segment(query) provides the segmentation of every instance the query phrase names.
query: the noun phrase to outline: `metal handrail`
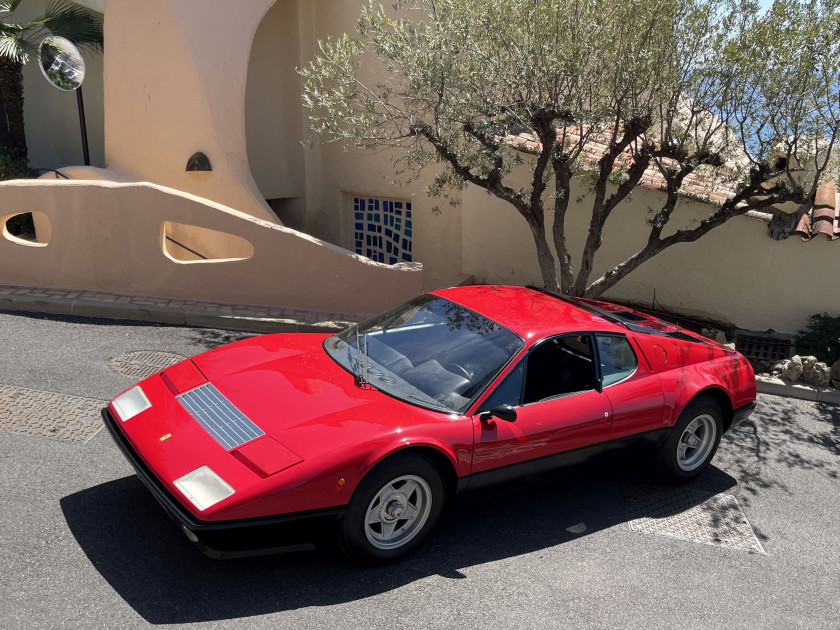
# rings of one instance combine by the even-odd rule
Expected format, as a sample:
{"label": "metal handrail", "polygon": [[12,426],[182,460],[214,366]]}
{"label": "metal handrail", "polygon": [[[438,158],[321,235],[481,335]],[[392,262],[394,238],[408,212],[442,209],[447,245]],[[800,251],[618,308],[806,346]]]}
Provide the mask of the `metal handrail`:
{"label": "metal handrail", "polygon": [[27,173],[27,178],[36,178],[33,176],[39,176],[46,173],[56,173],[56,179],[61,178],[69,180],[72,179],[60,171],[50,168],[30,168]]}
{"label": "metal handrail", "polygon": [[165,239],[184,249],[197,256],[203,260],[208,260],[208,257],[205,256],[183,244],[174,239],[167,235],[166,234]]}

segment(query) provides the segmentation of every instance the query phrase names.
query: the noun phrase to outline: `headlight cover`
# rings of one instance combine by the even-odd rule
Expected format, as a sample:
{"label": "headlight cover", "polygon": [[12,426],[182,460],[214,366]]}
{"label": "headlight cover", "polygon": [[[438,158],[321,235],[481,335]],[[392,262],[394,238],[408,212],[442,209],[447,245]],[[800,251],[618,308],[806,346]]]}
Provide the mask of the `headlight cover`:
{"label": "headlight cover", "polygon": [[202,511],[234,494],[235,490],[208,466],[204,465],[174,481],[174,484],[197,508]]}
{"label": "headlight cover", "polygon": [[140,386],[135,386],[119,396],[112,403],[116,412],[122,421],[125,422],[145,410],[151,408],[152,405],[144,393]]}

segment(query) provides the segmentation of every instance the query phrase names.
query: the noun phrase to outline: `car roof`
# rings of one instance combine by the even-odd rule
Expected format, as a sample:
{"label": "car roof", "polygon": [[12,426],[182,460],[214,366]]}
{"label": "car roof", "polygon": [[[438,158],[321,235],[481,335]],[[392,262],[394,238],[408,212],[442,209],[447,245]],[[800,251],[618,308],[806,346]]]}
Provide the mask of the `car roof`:
{"label": "car roof", "polygon": [[479,313],[515,332],[529,343],[551,335],[573,332],[597,331],[626,333],[627,329],[558,296],[536,289],[519,286],[485,285],[472,285],[435,291],[431,294],[450,300]]}

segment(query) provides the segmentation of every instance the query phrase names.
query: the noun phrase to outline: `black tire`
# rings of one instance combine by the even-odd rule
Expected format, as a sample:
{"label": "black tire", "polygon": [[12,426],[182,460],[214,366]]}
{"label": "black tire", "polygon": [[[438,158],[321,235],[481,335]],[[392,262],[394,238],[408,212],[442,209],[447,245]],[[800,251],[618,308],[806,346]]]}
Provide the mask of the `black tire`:
{"label": "black tire", "polygon": [[[408,453],[385,460],[366,475],[353,493],[339,527],[337,539],[340,550],[351,559],[365,563],[384,563],[396,560],[415,550],[423,543],[440,518],[445,503],[445,489],[441,472],[435,463],[422,455]],[[410,514],[412,519],[400,518]]]}
{"label": "black tire", "polygon": [[671,483],[685,482],[696,477],[706,468],[713,458],[719,445],[723,430],[722,413],[720,406],[712,397],[700,396],[687,405],[665,440],[656,451],[651,463],[654,474],[662,480]]}

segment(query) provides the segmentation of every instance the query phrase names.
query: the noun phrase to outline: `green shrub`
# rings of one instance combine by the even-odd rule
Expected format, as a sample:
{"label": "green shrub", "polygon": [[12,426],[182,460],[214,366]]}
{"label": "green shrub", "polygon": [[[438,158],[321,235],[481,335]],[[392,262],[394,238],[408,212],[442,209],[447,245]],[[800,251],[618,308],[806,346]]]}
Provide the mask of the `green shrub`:
{"label": "green shrub", "polygon": [[0,180],[14,179],[26,177],[28,170],[28,162],[25,158],[21,158],[14,154],[11,150],[4,146],[0,145]]}
{"label": "green shrub", "polygon": [[830,365],[840,358],[840,316],[831,316],[825,313],[810,316],[807,328],[799,332],[797,339],[797,346],[807,347],[809,354]]}

